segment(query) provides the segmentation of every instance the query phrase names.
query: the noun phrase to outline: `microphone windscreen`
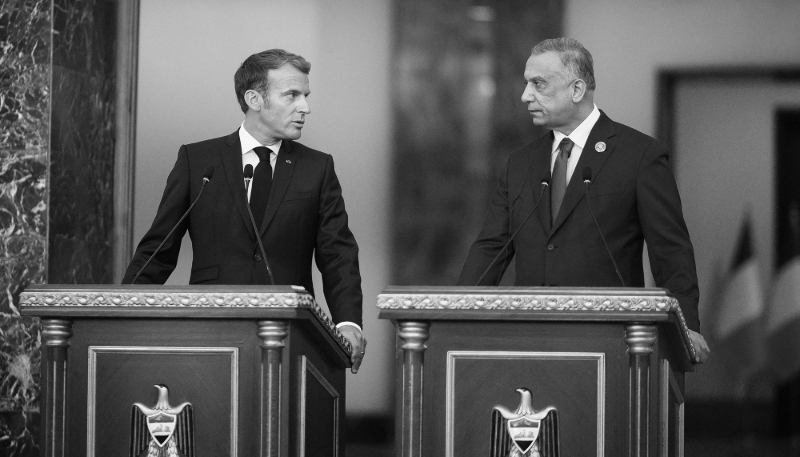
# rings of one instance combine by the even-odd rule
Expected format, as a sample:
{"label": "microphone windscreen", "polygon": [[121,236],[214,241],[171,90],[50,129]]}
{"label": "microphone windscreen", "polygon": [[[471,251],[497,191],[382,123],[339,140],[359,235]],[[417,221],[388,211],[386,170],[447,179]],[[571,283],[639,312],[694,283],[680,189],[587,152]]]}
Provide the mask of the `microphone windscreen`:
{"label": "microphone windscreen", "polygon": [[203,177],[209,179],[209,180],[213,177],[214,171],[214,167],[212,166],[208,166],[205,171],[203,175]]}
{"label": "microphone windscreen", "polygon": [[549,170],[545,170],[543,174],[540,182],[544,185],[548,185],[549,186],[551,178],[551,174]]}
{"label": "microphone windscreen", "polygon": [[582,178],[584,182],[587,181],[591,181],[592,179],[592,171],[590,167],[587,166],[583,168],[582,173]]}
{"label": "microphone windscreen", "polygon": [[244,169],[244,178],[247,179],[252,179],[254,173],[252,164],[247,164]]}

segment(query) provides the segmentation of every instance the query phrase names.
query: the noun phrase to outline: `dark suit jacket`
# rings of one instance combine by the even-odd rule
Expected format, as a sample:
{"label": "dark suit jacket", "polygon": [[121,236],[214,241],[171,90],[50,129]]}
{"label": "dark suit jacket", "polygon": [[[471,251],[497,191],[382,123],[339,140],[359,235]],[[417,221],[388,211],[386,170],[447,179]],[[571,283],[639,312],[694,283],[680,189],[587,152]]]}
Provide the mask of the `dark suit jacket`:
{"label": "dark suit jacket", "polygon": [[[480,285],[497,284],[512,257],[516,254],[516,286],[612,287],[621,285],[587,205],[582,174],[585,167],[592,168],[592,181],[589,191],[591,206],[627,286],[644,287],[642,257],[643,245],[646,240],[653,275],[657,285],[666,288],[678,299],[689,328],[699,329],[698,306],[699,295],[693,249],[682,213],[680,198],[674,177],[668,163],[668,149],[660,142],[624,125],[613,122],[603,112],[592,130],[570,181],[556,220],[550,228],[550,196],[547,188],[542,195],[542,202]],[[511,153],[500,176],[483,229],[471,248],[459,279],[459,285],[474,285],[495,256],[540,199],[542,177],[550,175],[550,160],[554,133],[550,133]],[[595,144],[605,142],[605,150],[597,151]]]}
{"label": "dark suit jacket", "polygon": [[[190,284],[270,284],[248,213],[240,141],[237,131],[229,136],[181,146],[175,165],[168,178],[162,199],[152,226],[141,241],[122,281],[128,284],[197,196],[207,169],[213,169],[213,176],[187,219],[182,223],[138,279],[136,283],[164,283],[176,266],[182,237],[188,229],[192,241],[193,259]],[[357,244],[350,230],[341,191],[331,156],[293,141],[284,140],[276,164],[271,191],[260,234],[276,284],[303,286],[313,294],[311,261],[313,256],[322,275],[324,294],[334,322],[348,321],[361,324],[362,297]]]}

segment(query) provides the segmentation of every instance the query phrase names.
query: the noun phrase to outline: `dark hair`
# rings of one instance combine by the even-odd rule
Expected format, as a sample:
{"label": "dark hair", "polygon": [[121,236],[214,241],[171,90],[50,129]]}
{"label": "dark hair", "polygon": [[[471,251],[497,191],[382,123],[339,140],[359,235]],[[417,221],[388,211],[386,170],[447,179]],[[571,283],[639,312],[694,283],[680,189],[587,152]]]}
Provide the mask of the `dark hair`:
{"label": "dark hair", "polygon": [[593,59],[591,53],[579,42],[573,38],[556,38],[545,40],[534,46],[531,53],[537,55],[550,51],[554,51],[559,53],[562,63],[567,69],[571,77],[582,79],[586,83],[588,90],[594,90],[596,86],[593,69]]}
{"label": "dark hair", "polygon": [[237,99],[243,112],[246,113],[249,108],[244,99],[244,94],[249,90],[255,90],[261,94],[266,98],[268,87],[268,70],[275,70],[288,63],[307,75],[310,71],[310,63],[301,56],[290,53],[281,49],[270,49],[249,56],[239,67],[234,76],[235,88]]}

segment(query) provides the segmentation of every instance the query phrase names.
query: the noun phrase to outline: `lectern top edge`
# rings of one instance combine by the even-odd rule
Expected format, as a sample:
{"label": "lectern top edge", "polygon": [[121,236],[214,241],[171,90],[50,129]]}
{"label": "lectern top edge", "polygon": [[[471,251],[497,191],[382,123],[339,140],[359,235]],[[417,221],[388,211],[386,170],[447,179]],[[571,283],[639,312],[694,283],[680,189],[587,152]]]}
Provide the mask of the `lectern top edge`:
{"label": "lectern top edge", "polygon": [[526,313],[528,320],[550,319],[581,320],[590,315],[600,318],[604,316],[620,318],[634,322],[640,319],[647,321],[656,315],[673,316],[690,360],[697,361],[697,354],[689,336],[688,327],[677,300],[665,288],[522,287],[482,287],[400,286],[389,286],[378,296],[377,306],[381,311],[381,317],[390,312],[393,319],[403,319],[397,313],[414,312],[414,319],[420,319],[419,312],[430,312],[433,319],[454,318],[446,313],[462,312],[465,318],[471,313],[491,313],[496,319],[519,319],[521,313]]}
{"label": "lectern top edge", "polygon": [[210,318],[244,318],[257,316],[263,319],[296,317],[298,311],[310,312],[319,325],[324,328],[348,356],[352,350],[350,344],[336,328],[332,320],[303,287],[297,286],[224,286],[98,285],[35,285],[27,288],[20,296],[21,314],[44,318],[49,317],[67,318],[73,317],[134,318],[168,318],[173,317]]}

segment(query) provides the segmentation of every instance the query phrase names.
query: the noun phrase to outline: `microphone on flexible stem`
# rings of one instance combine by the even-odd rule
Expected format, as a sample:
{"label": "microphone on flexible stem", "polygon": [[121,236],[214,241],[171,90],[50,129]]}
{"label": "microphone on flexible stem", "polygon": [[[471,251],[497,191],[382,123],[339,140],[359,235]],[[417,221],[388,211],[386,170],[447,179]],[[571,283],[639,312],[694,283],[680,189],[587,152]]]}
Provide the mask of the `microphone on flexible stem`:
{"label": "microphone on flexible stem", "polygon": [[592,180],[592,170],[589,166],[583,168],[582,173],[582,178],[585,185],[586,199],[590,214],[599,233],[603,242],[605,248],[614,267],[616,273],[623,287],[626,287],[625,283],[617,264],[611,252],[601,229],[591,207],[589,195],[589,186]]}
{"label": "microphone on flexible stem", "polygon": [[138,278],[160,250],[176,229],[188,215],[199,200],[203,192],[205,186],[213,176],[214,172],[213,166],[208,166],[203,174],[203,182],[197,197],[195,199],[190,206],[154,251],[132,280],[131,284],[135,284]]}
{"label": "microphone on flexible stem", "polygon": [[[271,285],[275,285],[273,275],[269,266],[266,254],[259,234],[259,230],[248,202],[247,209],[254,231],[257,243],[259,247],[270,279]],[[246,194],[249,190],[250,185],[254,173],[252,164],[246,164],[244,171],[244,177],[246,188]]]}
{"label": "microphone on flexible stem", "polygon": [[540,195],[538,200],[531,211],[511,236],[500,251],[497,254],[484,271],[477,281],[476,286],[479,286],[490,270],[495,265],[499,258],[505,251],[524,225],[535,212],[537,208],[543,199],[544,190],[550,185],[550,174],[549,170],[543,174],[541,181]]}

